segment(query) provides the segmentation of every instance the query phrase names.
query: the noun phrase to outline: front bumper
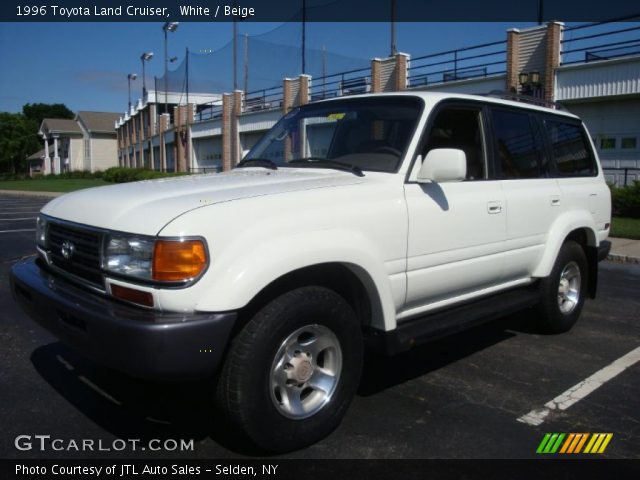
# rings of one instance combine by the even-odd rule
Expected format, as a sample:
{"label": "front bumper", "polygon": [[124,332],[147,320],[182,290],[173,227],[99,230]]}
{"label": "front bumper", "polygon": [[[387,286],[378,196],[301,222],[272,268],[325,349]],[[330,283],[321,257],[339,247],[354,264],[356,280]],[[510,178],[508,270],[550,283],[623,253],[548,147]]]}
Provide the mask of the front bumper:
{"label": "front bumper", "polygon": [[65,343],[101,364],[137,377],[164,379],[186,379],[203,378],[214,373],[221,360],[236,319],[236,312],[212,313],[171,313],[149,310],[127,305],[82,289],[42,268],[38,260],[31,258],[14,264],[11,273],[11,287],[14,298],[29,315]]}

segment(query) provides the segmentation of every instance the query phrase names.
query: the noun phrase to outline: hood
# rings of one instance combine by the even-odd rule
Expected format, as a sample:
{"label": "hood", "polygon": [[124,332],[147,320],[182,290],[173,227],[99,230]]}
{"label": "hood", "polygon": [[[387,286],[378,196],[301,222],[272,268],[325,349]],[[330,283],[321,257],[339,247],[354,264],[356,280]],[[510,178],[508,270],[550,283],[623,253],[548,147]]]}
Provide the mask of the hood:
{"label": "hood", "polygon": [[188,211],[219,203],[266,195],[361,183],[362,179],[349,173],[330,170],[283,168],[275,171],[255,168],[243,168],[220,174],[194,175],[120,184],[77,191],[54,199],[41,210],[44,214],[69,221],[102,228],[149,235],[155,235],[169,222]]}

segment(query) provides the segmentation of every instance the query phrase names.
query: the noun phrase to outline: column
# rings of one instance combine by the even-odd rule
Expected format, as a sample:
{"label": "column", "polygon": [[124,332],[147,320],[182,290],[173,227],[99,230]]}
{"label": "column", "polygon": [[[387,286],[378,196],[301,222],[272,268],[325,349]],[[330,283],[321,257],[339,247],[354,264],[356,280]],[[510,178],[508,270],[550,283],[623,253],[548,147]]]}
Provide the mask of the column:
{"label": "column", "polygon": [[398,91],[406,90],[408,85],[408,70],[410,58],[410,55],[403,53],[397,53],[395,56],[395,69],[394,73],[395,77],[395,90]]}
{"label": "column", "polygon": [[51,164],[49,156],[49,146],[48,137],[45,135],[43,135],[44,141],[44,151],[43,172],[46,176],[47,175],[51,173]]}
{"label": "column", "polygon": [[54,138],[54,164],[53,173],[57,174],[61,173],[61,169],[59,153],[58,148],[58,138],[60,138],[56,135],[52,138]]}
{"label": "column", "polygon": [[560,64],[561,32],[564,24],[560,22],[550,22],[547,24],[546,43],[546,48],[545,69],[543,81],[544,93],[544,99],[550,101],[554,101],[555,95],[555,82],[556,70]]}
{"label": "column", "polygon": [[517,93],[519,89],[519,81],[518,77],[519,71],[519,49],[520,31],[514,28],[507,30],[507,41],[506,64],[506,91],[512,93]]}

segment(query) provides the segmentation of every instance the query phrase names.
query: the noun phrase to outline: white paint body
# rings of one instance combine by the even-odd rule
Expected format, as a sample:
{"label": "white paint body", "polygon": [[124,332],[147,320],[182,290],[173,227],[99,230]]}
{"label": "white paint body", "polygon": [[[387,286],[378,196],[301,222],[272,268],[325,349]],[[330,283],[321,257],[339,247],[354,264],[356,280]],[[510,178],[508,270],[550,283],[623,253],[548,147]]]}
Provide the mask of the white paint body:
{"label": "white paint body", "polygon": [[[549,274],[564,238],[575,228],[587,228],[589,245],[596,246],[607,237],[610,218],[610,195],[599,165],[597,177],[558,179],[496,180],[418,184],[409,180],[417,175],[416,149],[430,112],[439,101],[451,98],[474,99],[470,96],[432,93],[410,93],[423,99],[425,110],[397,173],[366,172],[364,177],[337,170],[284,168],[274,171],[261,168],[244,168],[221,174],[193,176],[116,185],[75,192],[51,201],[42,213],[72,222],[125,232],[163,236],[202,236],[208,241],[210,266],[199,281],[187,288],[173,290],[139,286],[111,278],[106,281],[153,292],[156,308],[169,311],[229,311],[241,309],[270,283],[285,274],[304,267],[326,263],[340,263],[353,271],[363,282],[372,300],[373,326],[387,331],[396,328],[397,323],[425,312],[526,283]],[[569,114],[508,101],[482,98],[484,102],[504,104],[561,115]]]}

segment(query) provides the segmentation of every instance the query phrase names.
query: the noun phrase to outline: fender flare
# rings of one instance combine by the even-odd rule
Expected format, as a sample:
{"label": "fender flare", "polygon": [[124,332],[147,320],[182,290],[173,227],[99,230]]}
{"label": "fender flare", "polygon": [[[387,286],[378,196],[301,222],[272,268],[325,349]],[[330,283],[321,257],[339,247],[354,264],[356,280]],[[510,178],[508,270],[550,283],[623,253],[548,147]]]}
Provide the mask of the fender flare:
{"label": "fender flare", "polygon": [[241,242],[225,251],[224,256],[216,259],[215,263],[203,279],[207,284],[195,307],[198,311],[224,311],[237,310],[246,306],[252,299],[273,282],[287,274],[306,267],[329,263],[338,263],[348,268],[360,279],[370,297],[373,316],[371,326],[378,329],[389,330],[396,327],[396,314],[394,301],[388,274],[385,269],[385,263],[379,256],[376,249],[367,238],[355,232],[349,231],[324,230],[305,234],[281,236],[264,243],[252,244],[252,251],[242,250],[246,242]]}
{"label": "fender flare", "polygon": [[568,236],[572,232],[580,229],[586,231],[587,247],[598,247],[598,238],[596,232],[596,226],[594,220],[588,213],[576,210],[563,213],[557,217],[550,229],[546,242],[545,250],[538,264],[531,275],[539,278],[546,277],[550,274],[561,247]]}

